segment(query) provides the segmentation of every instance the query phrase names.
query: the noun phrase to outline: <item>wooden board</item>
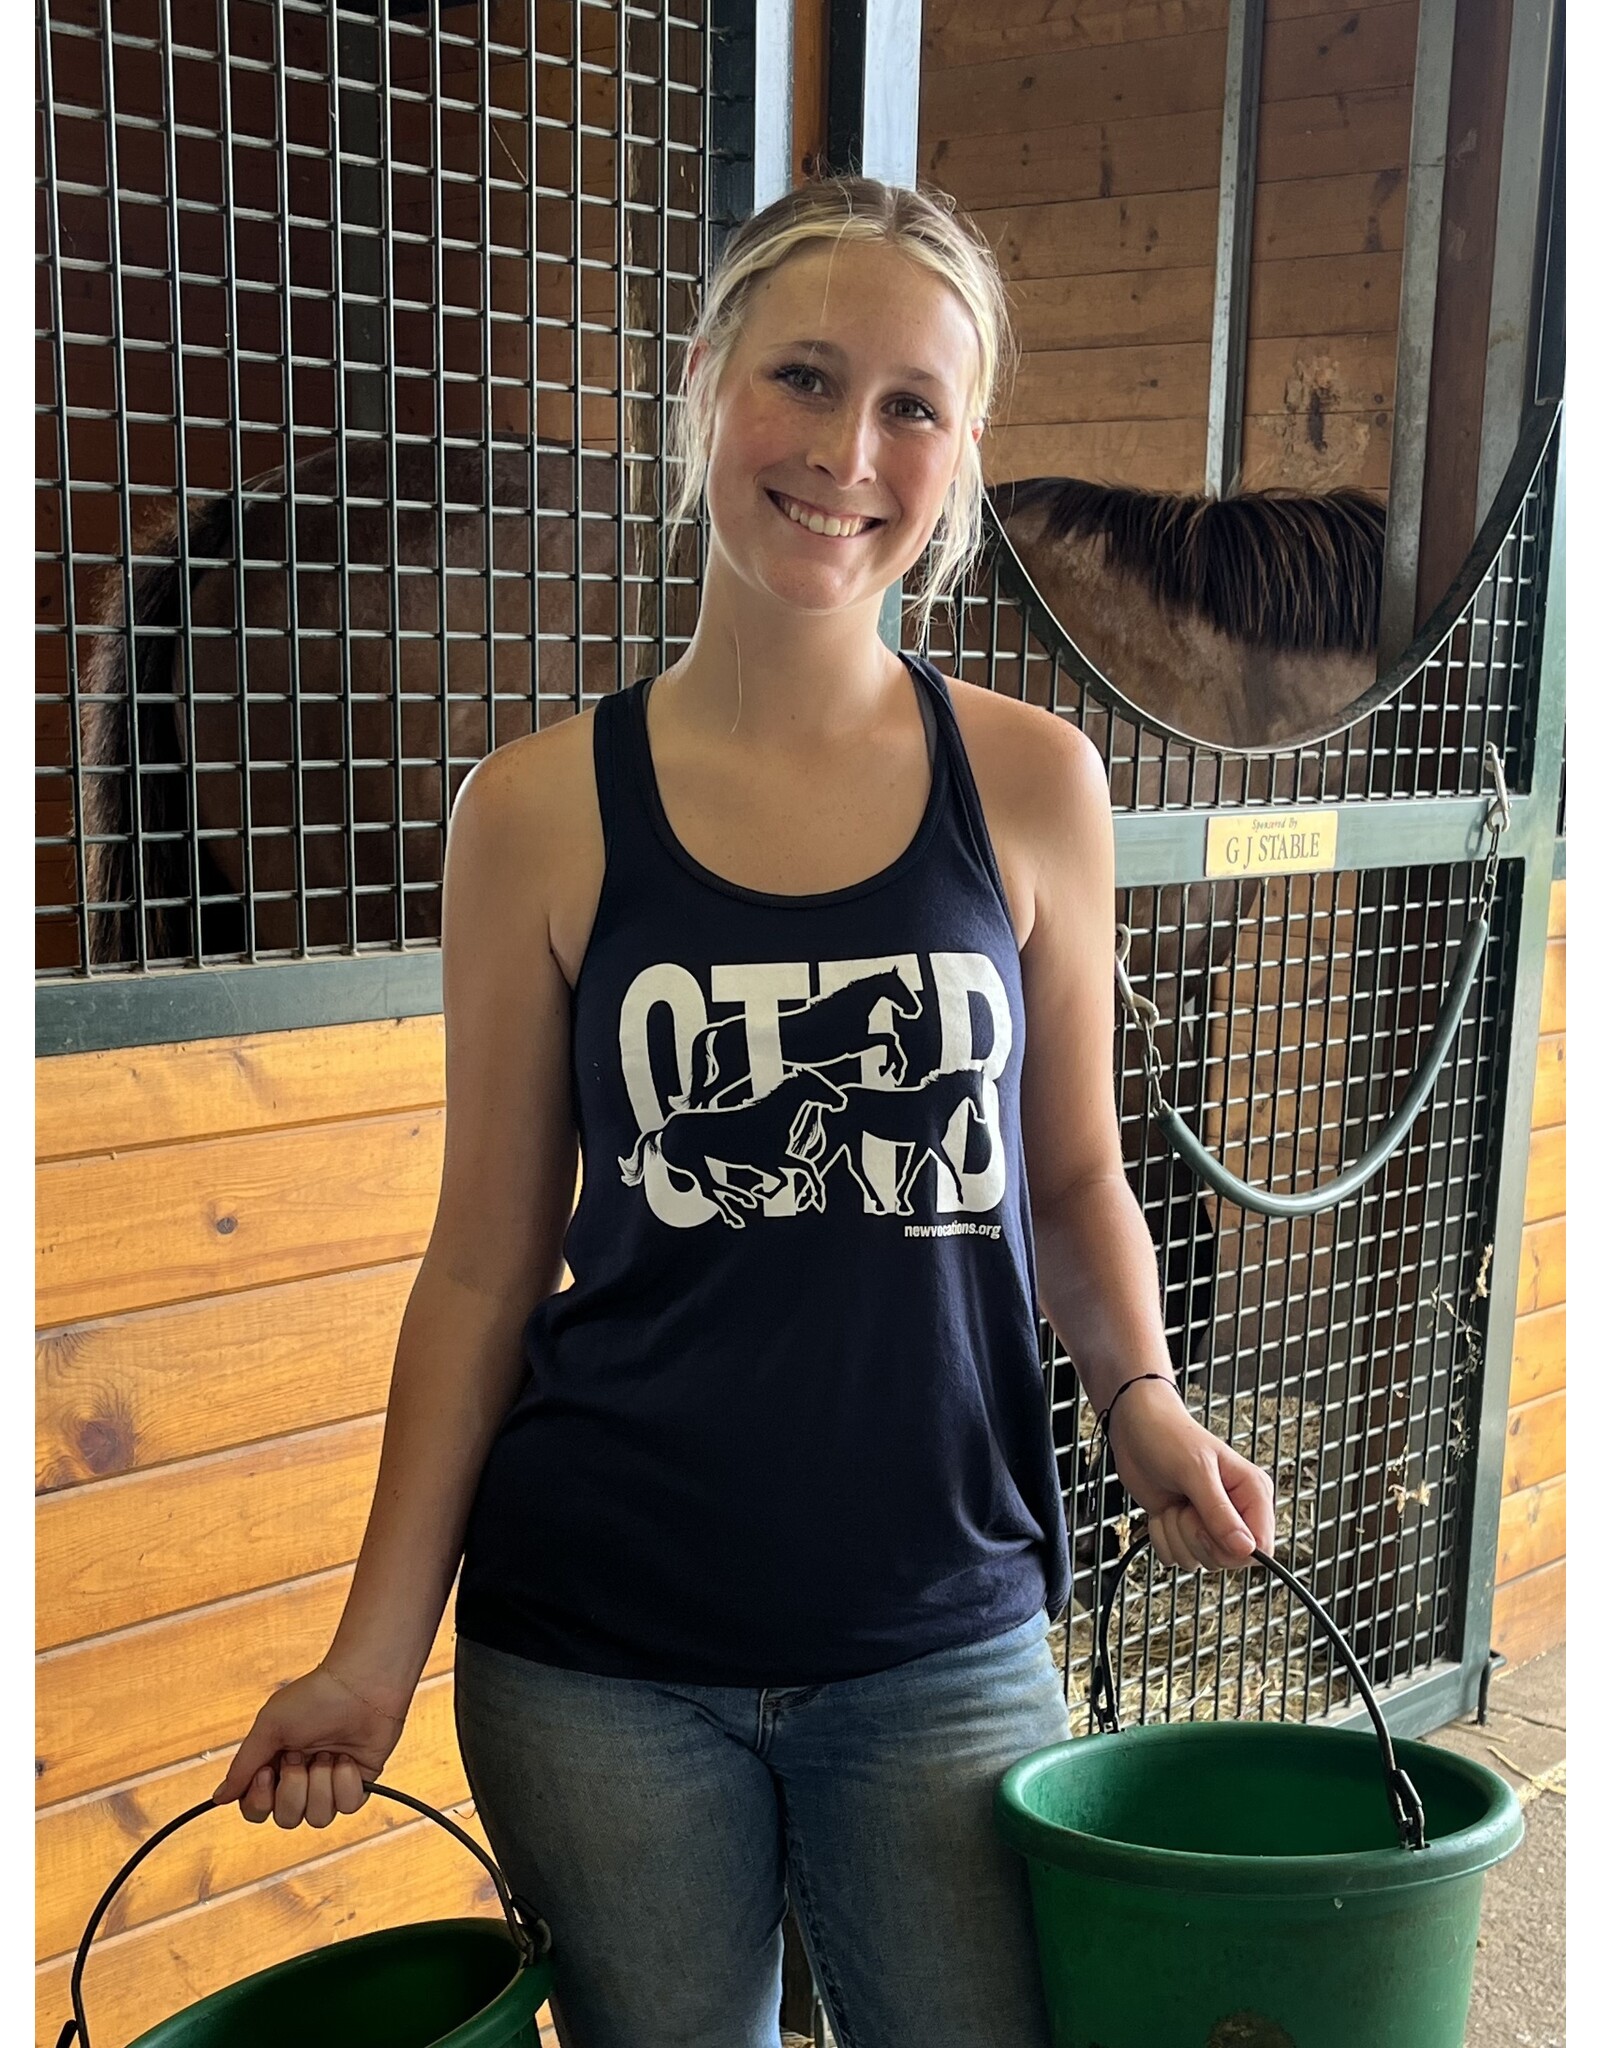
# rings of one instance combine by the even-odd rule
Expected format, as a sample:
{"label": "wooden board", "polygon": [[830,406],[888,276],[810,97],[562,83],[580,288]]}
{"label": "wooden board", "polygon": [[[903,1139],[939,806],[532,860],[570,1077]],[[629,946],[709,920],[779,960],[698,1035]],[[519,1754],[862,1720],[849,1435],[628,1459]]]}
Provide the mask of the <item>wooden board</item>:
{"label": "wooden board", "polygon": [[[97,1943],[85,1976],[85,2007],[97,2040],[118,2043],[242,1976],[339,1939],[413,1921],[501,1911],[484,1867],[431,1821],[413,1818],[408,1824],[233,1895]],[[70,2010],[68,1961],[63,1957],[36,1970],[37,2040],[48,2048]],[[449,1816],[482,1843],[482,1825],[471,1812],[458,1811]],[[194,1827],[248,1827],[236,1814],[194,1823]]]}
{"label": "wooden board", "polygon": [[1565,1303],[1565,1216],[1546,1223],[1523,1227],[1520,1240],[1517,1306],[1519,1315]]}
{"label": "wooden board", "polygon": [[1564,1034],[1540,1038],[1537,1049],[1532,1128],[1540,1130],[1565,1121],[1565,1086],[1566,1042]]}
{"label": "wooden board", "polygon": [[276,1435],[288,1424],[308,1429],[384,1407],[401,1319],[418,1267],[415,1259],[249,1290],[185,1305],[65,1325],[41,1332],[37,1341],[36,1481],[43,1493],[124,1472],[145,1470]]}
{"label": "wooden board", "polygon": [[1309,402],[1302,411],[1246,416],[1243,440],[1242,487],[1248,489],[1280,488],[1318,492],[1349,486],[1377,494],[1387,490],[1393,417],[1387,410],[1324,413]]}
{"label": "wooden board", "polygon": [[1416,12],[1411,0],[1402,4],[1353,6],[1290,19],[1280,16],[1267,20],[1262,49],[1261,96],[1263,104],[1377,86],[1410,86],[1415,70]]}
{"label": "wooden board", "polygon": [[1188,491],[1204,473],[1205,423],[1202,419],[1011,428],[995,427],[983,439],[993,442],[987,472],[992,480],[1048,475],[1084,477],[1163,490]]}
{"label": "wooden board", "polygon": [[1514,1325],[1513,1355],[1509,1402],[1514,1407],[1563,1388],[1566,1383],[1566,1313],[1564,1304],[1519,1316]]}
{"label": "wooden board", "polygon": [[[1012,401],[995,424],[1051,427],[1093,421],[1194,418],[1205,414],[1209,371],[1209,343],[1195,343],[1031,352],[1020,365]],[[1311,423],[1341,412],[1367,413],[1393,405],[1394,336],[1360,334],[1336,337],[1259,340],[1251,350],[1246,387],[1246,410],[1263,417],[1278,413]]]}
{"label": "wooden board", "polygon": [[[1128,9],[1147,26],[1144,35],[1124,29],[1118,40],[1082,27],[1083,9],[1018,17],[984,5],[926,22],[921,90],[923,134],[998,132],[1030,124],[1029,109],[1066,106],[1124,120],[1221,105],[1226,49],[1226,9],[1186,9],[1156,27],[1148,10]],[[1261,94],[1263,104],[1387,86],[1409,87],[1414,72],[1415,0],[1401,4],[1308,13],[1274,11],[1263,42]]]}
{"label": "wooden board", "polygon": [[[1118,347],[1142,348],[1173,342],[1209,342],[1214,272],[1206,265],[1164,270],[1130,270],[1099,275],[1091,292],[1067,278],[1024,279],[1009,285],[1015,331],[1023,352]],[[1253,346],[1271,338],[1392,331],[1397,317],[1401,257],[1396,253],[1359,253],[1354,255],[1258,263],[1253,267],[1250,325]]]}
{"label": "wooden board", "polygon": [[1566,1480],[1564,1475],[1504,1497],[1500,1511],[1496,1579],[1499,1584],[1556,1561],[1566,1555]]}
{"label": "wooden board", "polygon": [[[346,1567],[293,1583],[256,1592],[39,1656],[35,1664],[36,1802],[41,1808],[207,1752],[218,1759],[218,1775],[270,1692],[311,1668],[326,1653],[344,1604],[353,1570]],[[453,1598],[448,1604],[426,1668],[431,1673],[452,1665]]]}
{"label": "wooden board", "polygon": [[36,1516],[36,1647],[44,1650],[353,1562],[359,1550],[377,1471],[384,1421],[374,1416],[278,1437],[179,1465],[60,1492],[41,1501]]}
{"label": "wooden board", "polygon": [[1277,412],[1310,420],[1344,412],[1370,414],[1393,406],[1396,346],[1394,333],[1366,332],[1326,336],[1256,339],[1249,351],[1245,395],[1246,412],[1263,417]]}
{"label": "wooden board", "polygon": [[1512,1664],[1520,1664],[1566,1641],[1566,1567],[1564,1559],[1498,1587],[1494,1598],[1491,1643]]}
{"label": "wooden board", "polygon": [[987,0],[980,9],[966,0],[927,0],[923,8],[922,57],[924,70],[959,69],[996,59],[1123,43],[1143,43],[1158,37],[1227,29],[1228,0],[1076,0],[1066,9],[1056,0]]}
{"label": "wooden board", "polygon": [[[36,1959],[45,1960],[74,1948],[96,1900],[117,1869],[161,1824],[209,1797],[222,1771],[218,1758],[162,1770],[51,1809],[37,1819],[35,1834]],[[135,1871],[114,1902],[105,1924],[107,1934],[118,1933],[250,1885],[413,1820],[409,1810],[376,1796],[324,1832],[241,1825],[235,1809],[183,1829]],[[419,1686],[401,1740],[384,1768],[383,1777],[439,1809],[457,1806],[469,1797],[453,1725],[453,1675],[446,1673]]]}
{"label": "wooden board", "polygon": [[1564,938],[1547,943],[1542,989],[1539,1030],[1542,1035],[1564,1032],[1566,1021],[1566,943]]}
{"label": "wooden board", "polygon": [[444,1039],[442,1015],[61,1056],[36,1062],[35,1109],[36,1156],[41,1160],[305,1123],[442,1105],[444,1098]]}
{"label": "wooden board", "polygon": [[1553,1479],[1566,1471],[1566,1399],[1564,1389],[1512,1408],[1508,1417],[1503,1494],[1515,1493]]}
{"label": "wooden board", "polygon": [[[973,214],[1009,280],[1097,276],[1105,273],[1210,266],[1214,255],[1216,216],[1214,191],[1159,193],[1134,197],[1015,205]],[[1400,251],[1404,224],[1404,178],[1397,173],[1280,181],[1259,190],[1255,210],[1254,260],[1257,265],[1280,261]]]}
{"label": "wooden board", "polygon": [[1058,48],[926,71],[921,82],[919,126],[925,134],[1003,134],[1047,125],[1056,109],[1128,119],[1221,107],[1225,68],[1226,30],[1212,30],[1127,43]]}
{"label": "wooden board", "polygon": [[36,1314],[47,1325],[415,1255],[424,1248],[437,1204],[443,1137],[443,1111],[422,1111],[47,1163],[37,1175]]}
{"label": "wooden board", "polygon": [[988,239],[1008,279],[1025,280],[1040,277],[1088,277],[1135,268],[1158,269],[1212,264],[1217,223],[1215,191],[1163,192],[1126,198],[1023,204],[973,214],[975,223]]}
{"label": "wooden board", "polygon": [[1048,428],[1083,422],[1189,418],[1204,412],[1209,375],[1209,345],[1200,343],[1086,350],[1040,351],[1028,355],[1020,365],[1012,398],[994,425],[1042,425]]}
{"label": "wooden board", "polygon": [[969,133],[959,126],[950,133],[935,134],[924,127],[919,149],[920,175],[950,192],[967,211],[1037,203],[1122,198],[1158,192],[1204,189],[1217,192],[1221,137],[1221,100],[1214,106],[1135,120],[1070,118],[1078,109],[1067,109],[1061,124],[1036,126],[1003,135]]}
{"label": "wooden board", "polygon": [[1547,929],[1548,937],[1566,937],[1566,882],[1563,878],[1553,882],[1550,895]]}
{"label": "wooden board", "polygon": [[1563,1215],[1566,1207],[1566,1128],[1562,1124],[1534,1131],[1529,1146],[1527,1190],[1524,1212],[1526,1222],[1537,1222]]}
{"label": "wooden board", "polygon": [[[1221,147],[1221,98],[1213,106],[1128,120],[1108,110],[1087,121],[1072,107],[1062,122],[1000,134],[971,134],[961,127],[939,135],[924,127],[918,155],[921,176],[949,190],[967,211],[1021,204],[1116,198],[1170,191],[1217,190]],[[1258,155],[1258,183],[1406,168],[1409,156],[1410,92],[1406,86],[1299,99],[1262,107]]]}

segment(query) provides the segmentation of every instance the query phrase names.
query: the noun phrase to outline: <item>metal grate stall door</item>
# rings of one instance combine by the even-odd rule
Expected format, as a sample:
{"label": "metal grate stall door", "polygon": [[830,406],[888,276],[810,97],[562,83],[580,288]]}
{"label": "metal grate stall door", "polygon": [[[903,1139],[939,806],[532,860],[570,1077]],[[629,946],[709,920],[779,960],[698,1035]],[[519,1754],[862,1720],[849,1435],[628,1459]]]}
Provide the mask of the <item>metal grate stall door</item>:
{"label": "metal grate stall door", "polygon": [[41,0],[38,46],[39,763],[37,960],[43,977],[100,984],[166,966],[302,961],[437,944],[445,822],[459,782],[487,750],[667,661],[692,628],[697,564],[669,575],[659,551],[666,396],[697,288],[726,230],[751,209],[755,8],[685,0],[476,0],[327,6],[324,0]]}
{"label": "metal grate stall door", "polygon": [[[1343,729],[1270,751],[1232,754],[1173,733],[1128,701],[1062,632],[996,523],[986,561],[946,610],[932,652],[953,673],[1052,709],[1084,726],[1105,758],[1117,824],[1119,919],[1131,929],[1130,979],[1156,1005],[1168,1096],[1211,1153],[1239,1178],[1286,1193],[1312,1189],[1361,1156],[1386,1123],[1421,1058],[1483,884],[1490,744],[1504,761],[1512,797],[1486,955],[1435,1091],[1398,1151],[1358,1193],[1320,1215],[1277,1220],[1244,1211],[1203,1185],[1150,1124],[1136,1028],[1124,1023],[1117,1061],[1125,1160],[1161,1258],[1169,1349],[1193,1412],[1276,1476],[1280,1551],[1331,1611],[1403,1726],[1433,1726],[1473,1703],[1485,1660],[1542,946],[1561,770],[1563,613],[1556,420],[1548,407],[1531,418],[1505,486],[1456,585],[1403,661],[1348,713]],[[1284,1591],[1252,1574],[1186,1578],[1140,1562],[1132,1568],[1117,1635],[1125,1718],[1308,1717],[1349,1712],[1349,1683]],[[1125,1545],[1131,1501],[1088,1462],[1091,1423],[1062,1347],[1040,1330],[1077,1576],[1077,1603],[1057,1645],[1077,1729],[1086,1729],[1090,1635],[1106,1568]],[[1337,806],[1340,864],[1332,872],[1241,881],[1206,877],[1206,821],[1248,809]]]}

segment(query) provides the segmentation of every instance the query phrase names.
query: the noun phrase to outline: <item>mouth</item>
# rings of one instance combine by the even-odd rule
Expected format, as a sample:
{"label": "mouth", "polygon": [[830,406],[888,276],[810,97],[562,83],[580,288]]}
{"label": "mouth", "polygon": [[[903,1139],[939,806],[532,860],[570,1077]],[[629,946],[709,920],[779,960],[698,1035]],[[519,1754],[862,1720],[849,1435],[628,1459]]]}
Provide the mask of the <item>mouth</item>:
{"label": "mouth", "polygon": [[787,522],[818,538],[838,542],[860,538],[882,526],[885,522],[877,518],[843,520],[769,489],[765,494]]}

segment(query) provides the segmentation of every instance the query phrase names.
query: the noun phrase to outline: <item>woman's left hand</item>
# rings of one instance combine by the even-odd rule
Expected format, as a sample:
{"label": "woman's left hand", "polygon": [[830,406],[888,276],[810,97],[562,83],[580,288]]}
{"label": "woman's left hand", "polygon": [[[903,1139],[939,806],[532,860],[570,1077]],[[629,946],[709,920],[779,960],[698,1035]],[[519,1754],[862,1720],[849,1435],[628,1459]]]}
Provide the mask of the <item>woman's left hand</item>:
{"label": "woman's left hand", "polygon": [[1119,1479],[1148,1517],[1151,1545],[1166,1564],[1184,1569],[1223,1569],[1245,1563],[1257,1548],[1270,1556],[1274,1547],[1275,1495],[1271,1476],[1203,1428],[1189,1413],[1175,1384],[1148,1381],[1129,1385],[1118,1403],[1111,1425],[1111,1449]]}

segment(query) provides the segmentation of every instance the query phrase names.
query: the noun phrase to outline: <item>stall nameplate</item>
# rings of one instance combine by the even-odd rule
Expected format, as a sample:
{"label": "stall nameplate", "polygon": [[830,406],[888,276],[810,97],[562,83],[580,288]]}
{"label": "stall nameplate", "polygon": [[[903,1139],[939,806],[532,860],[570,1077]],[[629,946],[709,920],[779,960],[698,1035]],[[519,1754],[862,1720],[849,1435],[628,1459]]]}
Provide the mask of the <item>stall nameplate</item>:
{"label": "stall nameplate", "polygon": [[1305,873],[1331,869],[1335,864],[1339,810],[1328,808],[1319,810],[1236,813],[1210,817],[1207,822],[1205,870],[1206,876]]}

